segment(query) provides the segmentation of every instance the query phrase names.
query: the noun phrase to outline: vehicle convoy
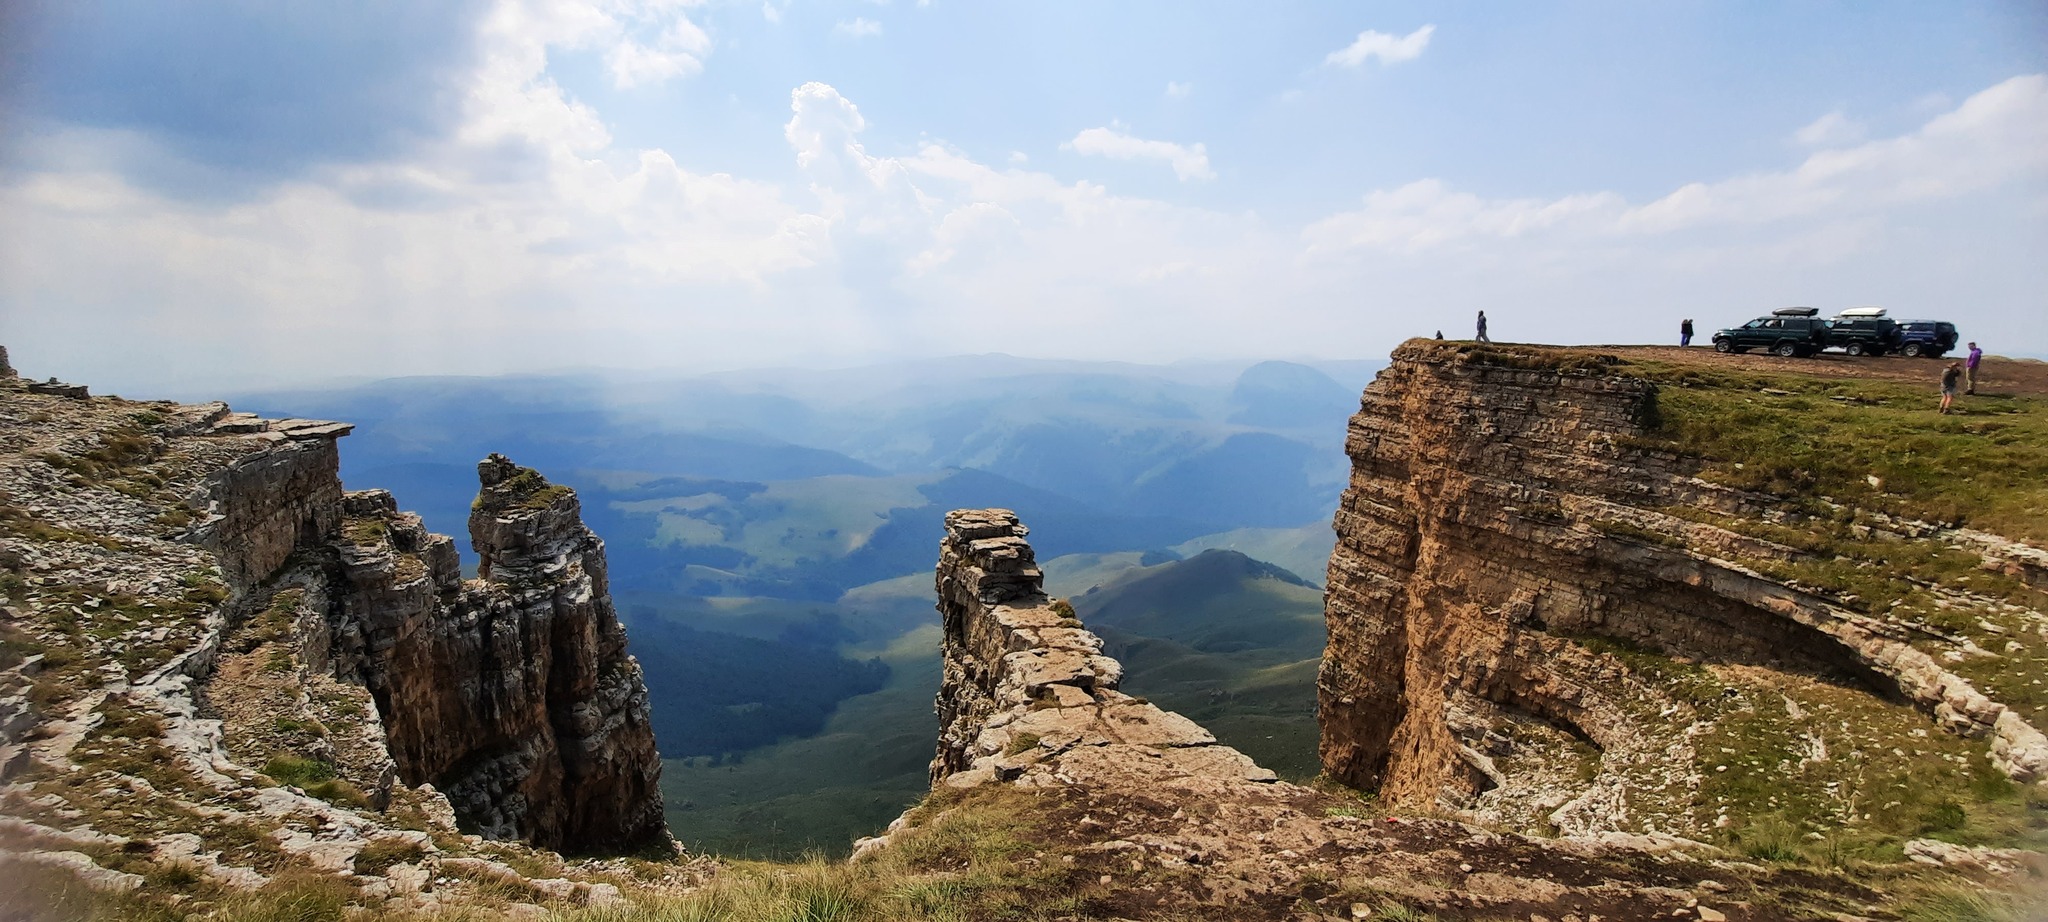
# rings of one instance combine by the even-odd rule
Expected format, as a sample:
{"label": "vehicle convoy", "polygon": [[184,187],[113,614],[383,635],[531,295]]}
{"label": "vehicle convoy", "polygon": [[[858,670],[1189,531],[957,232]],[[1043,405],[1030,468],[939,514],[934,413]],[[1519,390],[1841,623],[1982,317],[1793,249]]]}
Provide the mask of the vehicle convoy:
{"label": "vehicle convoy", "polygon": [[1858,307],[1844,310],[1829,321],[1825,341],[1825,346],[1840,348],[1850,355],[1883,355],[1896,349],[1899,342],[1898,324],[1885,317],[1886,309],[1879,307]]}
{"label": "vehicle convoy", "polygon": [[1794,307],[1775,310],[1771,316],[1758,318],[1736,328],[1719,330],[1712,339],[1716,351],[1726,353],[1742,353],[1759,347],[1781,356],[1811,356],[1827,346],[1828,322],[1817,317],[1818,310],[1811,307]]}

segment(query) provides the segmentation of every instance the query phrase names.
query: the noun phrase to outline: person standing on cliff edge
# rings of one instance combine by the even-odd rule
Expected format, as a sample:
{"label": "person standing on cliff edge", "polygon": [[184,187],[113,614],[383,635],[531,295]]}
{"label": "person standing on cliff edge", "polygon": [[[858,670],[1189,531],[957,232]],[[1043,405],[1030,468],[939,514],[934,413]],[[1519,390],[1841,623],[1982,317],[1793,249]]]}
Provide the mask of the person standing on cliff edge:
{"label": "person standing on cliff edge", "polygon": [[1975,342],[1969,342],[1967,357],[1964,364],[1966,373],[1966,388],[1964,393],[1974,396],[1978,375],[1978,371],[1982,356],[1982,351]]}
{"label": "person standing on cliff edge", "polygon": [[1490,343],[1491,341],[1488,335],[1488,325],[1486,316],[1483,310],[1479,310],[1477,317],[1477,330],[1476,341]]}
{"label": "person standing on cliff edge", "polygon": [[1940,414],[1947,414],[1951,413],[1951,405],[1957,392],[1958,382],[1963,374],[1963,367],[1961,362],[1951,362],[1942,375],[1941,384],[1941,391]]}
{"label": "person standing on cliff edge", "polygon": [[1681,347],[1688,347],[1694,332],[1693,321],[1689,318],[1682,320],[1680,329],[1681,343]]}

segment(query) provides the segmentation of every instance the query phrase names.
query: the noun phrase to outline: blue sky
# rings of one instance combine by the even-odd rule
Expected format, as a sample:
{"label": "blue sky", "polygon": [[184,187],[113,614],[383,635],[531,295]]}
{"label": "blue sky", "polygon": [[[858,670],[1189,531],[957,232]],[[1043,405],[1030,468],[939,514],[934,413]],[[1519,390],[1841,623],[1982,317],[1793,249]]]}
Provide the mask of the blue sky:
{"label": "blue sky", "polygon": [[24,368],[132,391],[413,373],[471,373],[600,366],[700,370],[978,352],[1133,361],[1378,356],[1407,335],[1464,334],[1483,307],[1498,338],[1564,342],[1664,341],[1684,316],[1712,329],[1784,304],[1887,305],[1898,315],[1950,318],[1994,351],[2048,354],[2048,13],[2037,3],[968,3],[961,0],[501,0],[340,5],[37,1],[8,7],[0,119],[0,336]]}

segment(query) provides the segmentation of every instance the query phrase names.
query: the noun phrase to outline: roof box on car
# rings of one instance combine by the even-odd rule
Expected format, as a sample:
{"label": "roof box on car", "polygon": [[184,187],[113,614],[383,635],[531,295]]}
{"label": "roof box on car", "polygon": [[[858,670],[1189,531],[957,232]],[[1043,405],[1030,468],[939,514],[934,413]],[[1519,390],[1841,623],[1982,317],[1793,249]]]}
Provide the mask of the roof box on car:
{"label": "roof box on car", "polygon": [[1869,307],[1855,307],[1842,310],[1837,316],[1845,318],[1873,318],[1884,317],[1887,312],[1885,308],[1871,306]]}
{"label": "roof box on car", "polygon": [[1811,307],[1789,307],[1775,310],[1772,314],[1779,316],[1812,317],[1818,315],[1818,309]]}

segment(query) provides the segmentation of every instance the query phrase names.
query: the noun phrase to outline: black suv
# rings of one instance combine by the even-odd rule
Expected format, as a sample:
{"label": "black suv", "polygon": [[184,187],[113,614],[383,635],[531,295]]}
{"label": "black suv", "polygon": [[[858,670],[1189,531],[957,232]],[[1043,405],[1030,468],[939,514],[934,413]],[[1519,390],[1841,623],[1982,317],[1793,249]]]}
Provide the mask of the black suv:
{"label": "black suv", "polygon": [[1838,315],[1829,322],[1825,342],[1828,347],[1841,348],[1850,355],[1883,355],[1897,348],[1900,334],[1898,324],[1884,317],[1882,308],[1853,308]]}
{"label": "black suv", "polygon": [[1953,324],[1945,322],[1917,320],[1899,321],[1897,350],[1901,355],[1939,357],[1954,348],[1958,340],[1957,330]]}
{"label": "black suv", "polygon": [[1782,356],[1811,356],[1825,347],[1828,330],[1827,322],[1817,318],[1818,310],[1810,307],[1777,309],[1771,316],[1759,318],[1737,328],[1721,330],[1713,335],[1713,343],[1716,351],[1742,353],[1754,348],[1763,348]]}

